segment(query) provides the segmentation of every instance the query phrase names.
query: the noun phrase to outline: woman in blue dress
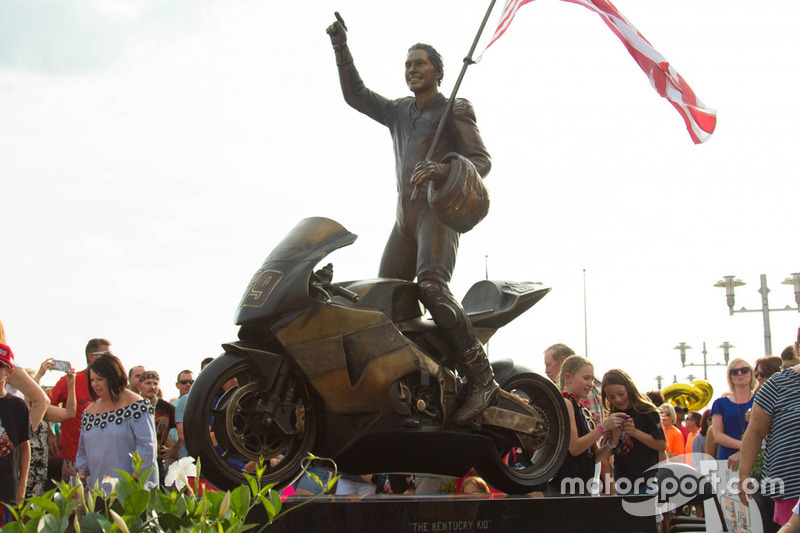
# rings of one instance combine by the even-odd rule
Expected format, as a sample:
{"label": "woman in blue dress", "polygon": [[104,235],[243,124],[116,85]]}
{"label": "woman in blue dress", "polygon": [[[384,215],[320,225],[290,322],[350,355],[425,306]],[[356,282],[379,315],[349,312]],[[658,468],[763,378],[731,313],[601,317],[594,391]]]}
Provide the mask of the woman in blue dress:
{"label": "woman in blue dress", "polygon": [[731,462],[738,463],[741,440],[748,423],[745,415],[752,406],[757,381],[751,366],[747,361],[738,358],[731,361],[727,369],[727,376],[730,392],[714,401],[711,411],[714,437],[718,445],[717,460],[725,460],[731,458]]}
{"label": "woman in blue dress", "polygon": [[158,487],[158,471],[155,464],[156,436],[154,421],[154,407],[150,401],[127,389],[127,375],[118,358],[112,355],[104,355],[94,360],[88,367],[90,395],[96,400],[84,411],[81,420],[81,430],[76,461],[76,467],[85,485],[92,487],[96,483],[107,493],[111,492],[116,481],[120,476],[118,470],[137,476],[131,455],[136,450],[143,461],[142,472],[152,469],[143,488],[148,489]]}

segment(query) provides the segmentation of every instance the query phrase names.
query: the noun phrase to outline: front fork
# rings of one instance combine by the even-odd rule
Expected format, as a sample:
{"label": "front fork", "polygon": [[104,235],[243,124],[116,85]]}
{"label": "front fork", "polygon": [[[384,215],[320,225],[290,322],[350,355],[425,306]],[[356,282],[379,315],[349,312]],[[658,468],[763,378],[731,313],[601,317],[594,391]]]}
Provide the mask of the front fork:
{"label": "front fork", "polygon": [[[223,348],[228,352],[236,353],[247,357],[259,371],[267,390],[264,398],[258,402],[259,411],[263,414],[258,423],[266,427],[275,426],[286,435],[301,433],[305,427],[305,408],[301,405],[296,405],[290,401],[295,397],[295,389],[296,383],[292,383],[291,372],[291,364],[287,356],[267,351],[251,346],[244,342],[239,341],[229,344],[223,344]],[[292,414],[296,415],[293,424]],[[290,389],[285,390],[288,384]]]}
{"label": "front fork", "polygon": [[[288,358],[283,358],[274,381],[265,399],[260,405],[265,414],[263,422],[265,426],[276,425],[281,432],[287,435],[302,433],[305,429],[305,407],[301,404],[295,404],[291,401],[295,394],[297,383],[290,378],[290,372],[291,366]],[[289,386],[284,395],[284,390],[288,383]]]}

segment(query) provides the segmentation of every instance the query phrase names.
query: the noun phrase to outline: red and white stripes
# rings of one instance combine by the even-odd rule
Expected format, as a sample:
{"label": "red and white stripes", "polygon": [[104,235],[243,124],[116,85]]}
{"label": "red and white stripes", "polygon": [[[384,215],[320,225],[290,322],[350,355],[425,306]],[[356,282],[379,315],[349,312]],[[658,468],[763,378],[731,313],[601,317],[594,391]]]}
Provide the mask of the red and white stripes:
{"label": "red and white stripes", "polygon": [[[683,118],[690,136],[695,143],[702,143],[709,139],[716,126],[716,111],[708,108],[698,99],[689,85],[669,63],[625,17],[607,0],[563,0],[581,5],[597,13],[611,30],[621,40],[637,63],[647,76],[655,90],[672,104]],[[507,0],[497,29],[486,49],[504,34],[521,6],[534,0]]]}

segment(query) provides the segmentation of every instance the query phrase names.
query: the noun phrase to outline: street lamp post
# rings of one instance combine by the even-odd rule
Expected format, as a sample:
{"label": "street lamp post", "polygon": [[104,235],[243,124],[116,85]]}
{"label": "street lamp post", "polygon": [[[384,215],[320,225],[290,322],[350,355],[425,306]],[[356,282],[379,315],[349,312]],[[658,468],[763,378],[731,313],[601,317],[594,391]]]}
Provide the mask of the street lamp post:
{"label": "street lamp post", "polygon": [[703,342],[703,348],[702,352],[703,356],[703,363],[686,363],[686,351],[693,348],[684,342],[681,342],[673,348],[680,351],[682,367],[691,366],[702,366],[704,370],[704,380],[708,381],[707,368],[710,366],[728,366],[730,354],[730,349],[735,347],[725,340],[718,348],[723,348],[724,359],[724,363],[707,363],[707,355],[706,342]]}
{"label": "street lamp post", "polygon": [[767,281],[765,273],[760,275],[761,286],[758,292],[762,295],[762,304],[761,309],[747,309],[743,307],[734,311],[735,297],[735,287],[746,285],[734,276],[725,276],[713,286],[726,288],[726,299],[731,317],[734,313],[749,312],[761,312],[763,318],[765,351],[765,355],[772,355],[771,332],[769,313],[772,311],[800,311],[800,273],[793,273],[781,283],[794,286],[795,300],[799,307],[792,307],[788,305],[784,308],[774,309],[769,309],[768,294],[770,290],[767,286]]}

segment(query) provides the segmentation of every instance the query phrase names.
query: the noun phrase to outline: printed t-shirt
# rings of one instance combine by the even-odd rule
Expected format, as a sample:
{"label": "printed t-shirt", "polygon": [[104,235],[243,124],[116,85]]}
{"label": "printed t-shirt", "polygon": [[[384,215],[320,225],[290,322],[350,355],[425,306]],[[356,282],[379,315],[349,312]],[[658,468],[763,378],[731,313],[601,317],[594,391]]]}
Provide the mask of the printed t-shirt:
{"label": "printed t-shirt", "polygon": [[[24,400],[7,393],[0,400],[0,481],[0,502],[11,504],[17,504],[17,491],[19,480],[18,474],[19,456],[19,445],[30,439],[30,421],[29,410]],[[0,506],[4,510],[4,506]]]}

